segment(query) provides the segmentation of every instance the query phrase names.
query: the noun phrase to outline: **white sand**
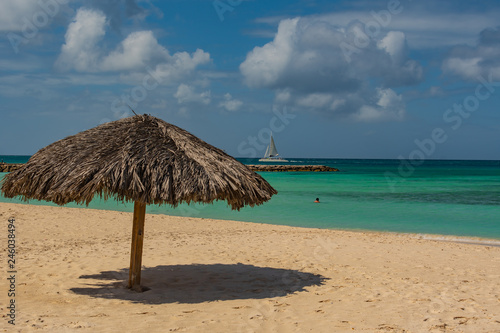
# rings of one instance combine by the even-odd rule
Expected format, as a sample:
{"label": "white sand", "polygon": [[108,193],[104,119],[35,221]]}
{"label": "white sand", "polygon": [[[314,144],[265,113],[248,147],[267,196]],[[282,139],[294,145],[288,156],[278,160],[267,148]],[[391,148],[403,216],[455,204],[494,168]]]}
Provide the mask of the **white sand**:
{"label": "white sand", "polygon": [[297,228],[240,222],[150,215],[146,215],[142,281],[150,290],[140,294],[122,287],[128,275],[132,213],[0,203],[0,210],[2,250],[7,248],[7,218],[15,217],[17,246],[16,277],[16,326],[9,325],[6,306],[8,285],[6,269],[7,251],[2,251],[0,292],[2,320],[0,326],[4,332],[27,332],[36,331],[59,332],[350,332],[500,332],[500,247],[468,244],[421,239],[414,235],[356,232]]}

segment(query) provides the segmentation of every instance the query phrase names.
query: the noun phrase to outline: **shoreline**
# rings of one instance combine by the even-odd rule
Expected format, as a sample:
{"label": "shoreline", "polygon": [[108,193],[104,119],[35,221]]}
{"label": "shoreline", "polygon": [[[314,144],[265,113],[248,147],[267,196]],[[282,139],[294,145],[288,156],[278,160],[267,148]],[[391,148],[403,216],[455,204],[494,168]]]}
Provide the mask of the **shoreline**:
{"label": "shoreline", "polygon": [[[146,210],[146,215],[152,215],[165,216],[190,219],[207,219],[243,223],[247,223],[295,228],[319,230],[323,230],[342,231],[358,233],[386,234],[406,236],[416,239],[423,239],[436,241],[451,242],[475,245],[491,246],[500,247],[500,238],[492,238],[473,236],[449,234],[418,233],[412,232],[388,231],[390,230],[381,231],[381,230],[338,228],[325,228],[279,224],[274,224],[255,221],[246,221],[230,219],[193,216],[183,216],[160,213],[151,213]],[[11,205],[51,207],[60,208],[78,209],[93,210],[107,212],[133,213],[132,212],[126,211],[94,208],[90,208],[85,206],[79,207],[72,207],[53,205],[23,203],[12,203],[0,202],[0,205],[5,204]]]}

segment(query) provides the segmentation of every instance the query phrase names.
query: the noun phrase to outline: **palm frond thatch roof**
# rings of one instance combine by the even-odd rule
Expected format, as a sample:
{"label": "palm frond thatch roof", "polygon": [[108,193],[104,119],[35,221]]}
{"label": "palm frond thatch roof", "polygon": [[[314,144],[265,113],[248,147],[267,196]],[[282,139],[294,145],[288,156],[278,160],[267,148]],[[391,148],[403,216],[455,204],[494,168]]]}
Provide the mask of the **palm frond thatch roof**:
{"label": "palm frond thatch roof", "polygon": [[209,203],[215,200],[226,200],[233,209],[238,209],[246,205],[252,206],[261,204],[277,193],[263,178],[221,150],[210,145],[184,130],[155,117],[147,115],[135,116],[104,124],[58,141],[40,150],[21,168],[6,175],[1,189],[5,196],[11,198],[19,195],[25,200],[31,199],[52,201],[60,205],[70,202],[89,203],[96,194],[106,199],[112,195],[123,201],[137,201],[147,204],[168,204],[175,206],[182,202],[198,202]]}

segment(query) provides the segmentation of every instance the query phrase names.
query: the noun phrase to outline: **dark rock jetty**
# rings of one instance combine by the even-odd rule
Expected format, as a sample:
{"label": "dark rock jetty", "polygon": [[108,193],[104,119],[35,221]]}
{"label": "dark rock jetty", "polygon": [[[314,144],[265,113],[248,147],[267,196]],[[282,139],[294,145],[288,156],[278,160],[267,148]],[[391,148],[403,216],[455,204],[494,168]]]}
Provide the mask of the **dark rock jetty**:
{"label": "dark rock jetty", "polygon": [[4,163],[0,163],[0,172],[11,172],[21,167],[24,164],[20,164]]}
{"label": "dark rock jetty", "polygon": [[[339,171],[338,169],[321,165],[247,165],[251,170],[256,171],[261,171],[284,172],[335,172]],[[11,172],[21,167],[23,164],[0,163],[0,172]]]}
{"label": "dark rock jetty", "polygon": [[251,170],[256,171],[261,171],[284,172],[299,172],[297,171],[304,172],[336,172],[340,170],[322,165],[247,165]]}

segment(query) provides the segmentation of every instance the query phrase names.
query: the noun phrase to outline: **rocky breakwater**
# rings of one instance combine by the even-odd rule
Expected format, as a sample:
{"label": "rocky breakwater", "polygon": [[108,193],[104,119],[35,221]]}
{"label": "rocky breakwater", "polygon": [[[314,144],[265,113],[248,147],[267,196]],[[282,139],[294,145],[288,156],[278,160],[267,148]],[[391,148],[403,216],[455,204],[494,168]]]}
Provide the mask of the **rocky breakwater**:
{"label": "rocky breakwater", "polygon": [[260,171],[283,172],[335,172],[339,171],[338,169],[322,165],[246,165],[253,171]]}
{"label": "rocky breakwater", "polygon": [[10,172],[15,170],[21,167],[24,164],[20,164],[4,163],[0,163],[0,172]]}
{"label": "rocky breakwater", "polygon": [[[338,172],[339,169],[326,166],[322,165],[246,165],[253,171],[260,171],[283,172]],[[0,172],[11,172],[23,166],[23,164],[0,163]]]}

